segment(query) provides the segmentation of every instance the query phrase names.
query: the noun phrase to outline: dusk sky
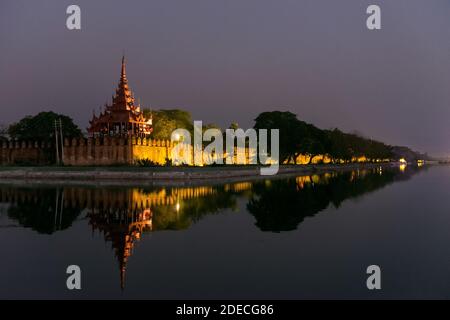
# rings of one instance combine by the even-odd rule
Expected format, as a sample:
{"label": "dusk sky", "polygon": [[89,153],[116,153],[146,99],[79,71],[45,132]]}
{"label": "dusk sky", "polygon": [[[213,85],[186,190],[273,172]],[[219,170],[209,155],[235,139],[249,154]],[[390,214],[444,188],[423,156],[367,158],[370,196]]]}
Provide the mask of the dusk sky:
{"label": "dusk sky", "polygon": [[[288,110],[297,114],[300,119],[324,128],[338,128],[349,132],[356,131],[389,144],[404,145],[435,155],[450,155],[450,1],[446,0],[339,0],[161,0],[139,1],[42,1],[2,0],[0,4],[0,123],[8,124],[27,115],[49,110],[70,115],[84,131],[93,112],[109,101],[119,79],[121,57],[124,52],[127,60],[127,74],[131,88],[146,108],[181,108],[192,112],[194,119],[216,123],[224,127],[235,121],[243,128],[251,127],[256,116],[263,111]],[[378,4],[382,11],[382,30],[370,31],[366,28],[366,8],[371,4]],[[81,7],[81,30],[70,31],[66,27],[66,7],[74,3]]]}

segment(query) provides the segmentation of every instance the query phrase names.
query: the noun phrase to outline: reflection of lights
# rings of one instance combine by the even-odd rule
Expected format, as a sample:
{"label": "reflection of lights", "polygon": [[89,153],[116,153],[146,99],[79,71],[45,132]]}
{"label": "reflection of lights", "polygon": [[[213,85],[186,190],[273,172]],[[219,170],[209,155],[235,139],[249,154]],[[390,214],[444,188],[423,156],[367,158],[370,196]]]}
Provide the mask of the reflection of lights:
{"label": "reflection of lights", "polygon": [[401,172],[405,171],[407,165],[406,164],[402,164],[399,166],[400,170],[401,171],[403,171]]}
{"label": "reflection of lights", "polygon": [[417,166],[420,167],[424,165],[425,163],[425,161],[423,160],[417,160]]}
{"label": "reflection of lights", "polygon": [[149,209],[145,209],[143,212],[143,220],[150,220],[152,216],[151,210]]}
{"label": "reflection of lights", "polygon": [[[143,225],[144,228],[149,228],[151,231],[152,227],[152,213],[150,209],[148,208],[147,208],[139,215],[138,219],[138,223]],[[137,239],[139,239],[141,235],[137,235]]]}

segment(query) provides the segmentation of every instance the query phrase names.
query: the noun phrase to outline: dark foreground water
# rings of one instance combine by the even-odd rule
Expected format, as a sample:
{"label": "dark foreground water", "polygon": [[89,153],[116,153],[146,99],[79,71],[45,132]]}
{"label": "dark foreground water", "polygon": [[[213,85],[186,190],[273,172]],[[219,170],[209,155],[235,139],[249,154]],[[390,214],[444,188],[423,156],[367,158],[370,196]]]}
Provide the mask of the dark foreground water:
{"label": "dark foreground water", "polygon": [[[130,188],[83,186],[17,185],[0,184],[0,298],[155,298],[159,299],[218,298],[294,299],[299,298],[450,298],[450,167],[442,166],[401,170],[372,169],[338,174],[317,175],[285,179],[218,185]],[[373,264],[381,266],[382,290],[370,292],[366,286],[366,267]],[[81,269],[81,290],[69,291],[66,286],[67,265],[78,265]]]}

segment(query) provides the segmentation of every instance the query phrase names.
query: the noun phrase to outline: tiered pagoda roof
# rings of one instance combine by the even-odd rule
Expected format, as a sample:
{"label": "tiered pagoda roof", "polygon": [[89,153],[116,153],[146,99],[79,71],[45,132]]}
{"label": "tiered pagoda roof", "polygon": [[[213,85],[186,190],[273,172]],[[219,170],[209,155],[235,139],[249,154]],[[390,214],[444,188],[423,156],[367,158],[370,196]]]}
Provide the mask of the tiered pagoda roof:
{"label": "tiered pagoda roof", "polygon": [[88,131],[91,135],[149,135],[152,131],[152,118],[146,118],[141,110],[140,104],[136,104],[133,93],[129,87],[126,74],[125,57],[123,57],[122,60],[121,73],[119,83],[112,98],[112,105],[105,104],[104,108],[97,117],[94,112]]}

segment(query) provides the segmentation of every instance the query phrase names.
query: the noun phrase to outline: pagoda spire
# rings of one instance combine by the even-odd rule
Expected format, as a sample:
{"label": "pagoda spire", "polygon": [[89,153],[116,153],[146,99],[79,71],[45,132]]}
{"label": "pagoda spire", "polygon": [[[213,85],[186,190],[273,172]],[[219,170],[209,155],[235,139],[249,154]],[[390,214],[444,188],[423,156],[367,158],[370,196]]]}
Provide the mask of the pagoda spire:
{"label": "pagoda spire", "polygon": [[123,55],[122,60],[121,71],[121,75],[120,82],[125,83],[127,83],[126,72],[125,55]]}
{"label": "pagoda spire", "polygon": [[128,85],[127,77],[126,75],[126,71],[125,56],[122,57],[121,71],[119,83],[114,96],[113,97],[113,104],[111,108],[121,110],[130,110],[134,109],[134,99],[133,94]]}

